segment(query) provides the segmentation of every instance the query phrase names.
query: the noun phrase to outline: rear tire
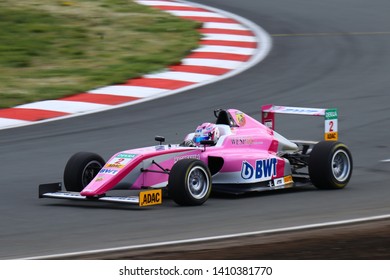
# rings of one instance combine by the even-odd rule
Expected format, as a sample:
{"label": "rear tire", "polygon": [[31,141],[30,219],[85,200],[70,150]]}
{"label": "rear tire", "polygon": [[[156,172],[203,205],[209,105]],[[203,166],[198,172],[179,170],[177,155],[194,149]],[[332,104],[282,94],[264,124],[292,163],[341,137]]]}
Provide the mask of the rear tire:
{"label": "rear tire", "polygon": [[80,192],[87,186],[103,167],[105,163],[104,159],[99,155],[94,153],[86,152],[78,152],[71,157],[66,164],[63,177],[64,181],[65,188],[67,191]]}
{"label": "rear tire", "polygon": [[206,202],[210,195],[212,185],[210,172],[207,166],[200,160],[188,159],[184,159],[179,161],[173,166],[168,179],[168,186],[169,196],[178,204],[184,206],[192,206],[201,205]]}
{"label": "rear tire", "polygon": [[320,189],[343,189],[348,183],[352,174],[353,165],[351,153],[346,145],[340,142],[322,141],[314,146],[310,154],[309,162],[308,166],[310,179],[315,186]]}

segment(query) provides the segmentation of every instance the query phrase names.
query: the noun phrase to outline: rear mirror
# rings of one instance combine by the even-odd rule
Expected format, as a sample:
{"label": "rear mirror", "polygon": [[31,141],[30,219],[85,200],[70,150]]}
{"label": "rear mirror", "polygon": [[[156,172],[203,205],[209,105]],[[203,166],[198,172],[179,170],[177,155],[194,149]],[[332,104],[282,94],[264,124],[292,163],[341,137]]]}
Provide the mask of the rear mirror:
{"label": "rear mirror", "polygon": [[161,136],[155,136],[155,141],[158,141],[160,144],[161,146],[164,141],[165,143],[165,137]]}

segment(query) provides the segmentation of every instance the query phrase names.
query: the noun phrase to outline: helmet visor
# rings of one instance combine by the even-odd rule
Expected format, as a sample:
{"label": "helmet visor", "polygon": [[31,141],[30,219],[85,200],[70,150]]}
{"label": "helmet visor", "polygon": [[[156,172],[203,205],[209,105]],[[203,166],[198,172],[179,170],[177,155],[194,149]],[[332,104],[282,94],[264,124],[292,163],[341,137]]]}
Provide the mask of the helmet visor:
{"label": "helmet visor", "polygon": [[199,143],[204,140],[208,140],[210,138],[207,136],[195,136],[193,139],[193,140],[195,143]]}

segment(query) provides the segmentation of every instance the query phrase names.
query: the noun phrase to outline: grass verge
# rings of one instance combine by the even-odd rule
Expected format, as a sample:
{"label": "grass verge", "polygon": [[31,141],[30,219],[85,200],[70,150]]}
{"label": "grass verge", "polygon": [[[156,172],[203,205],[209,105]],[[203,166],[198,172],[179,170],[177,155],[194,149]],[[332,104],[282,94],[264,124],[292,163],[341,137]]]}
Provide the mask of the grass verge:
{"label": "grass verge", "polygon": [[166,66],[177,63],[197,45],[201,35],[195,30],[201,26],[197,22],[187,21],[149,7],[137,4],[130,0],[89,0],[67,1],[45,0],[2,0],[0,4],[0,109],[39,100],[54,99],[112,84],[121,83],[131,78],[162,69]]}

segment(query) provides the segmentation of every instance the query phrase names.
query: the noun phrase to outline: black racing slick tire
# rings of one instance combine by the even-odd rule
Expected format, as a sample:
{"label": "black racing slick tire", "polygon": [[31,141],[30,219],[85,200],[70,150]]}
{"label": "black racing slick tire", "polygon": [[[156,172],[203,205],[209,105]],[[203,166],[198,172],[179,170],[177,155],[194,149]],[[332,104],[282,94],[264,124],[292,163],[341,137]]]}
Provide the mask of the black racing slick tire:
{"label": "black racing slick tire", "polygon": [[66,164],[63,177],[65,188],[67,191],[80,192],[87,186],[103,167],[105,163],[104,159],[99,155],[94,153],[86,152],[78,152],[71,157]]}
{"label": "black racing slick tire", "polygon": [[201,205],[206,202],[210,195],[212,186],[211,174],[207,166],[202,161],[194,159],[184,159],[177,162],[171,169],[168,181],[168,188],[169,196],[178,204],[182,206],[194,206]]}
{"label": "black racing slick tire", "polygon": [[340,142],[328,141],[321,141],[314,146],[310,154],[308,168],[311,181],[318,189],[342,189],[347,185],[352,175],[353,163],[351,153],[346,145]]}

